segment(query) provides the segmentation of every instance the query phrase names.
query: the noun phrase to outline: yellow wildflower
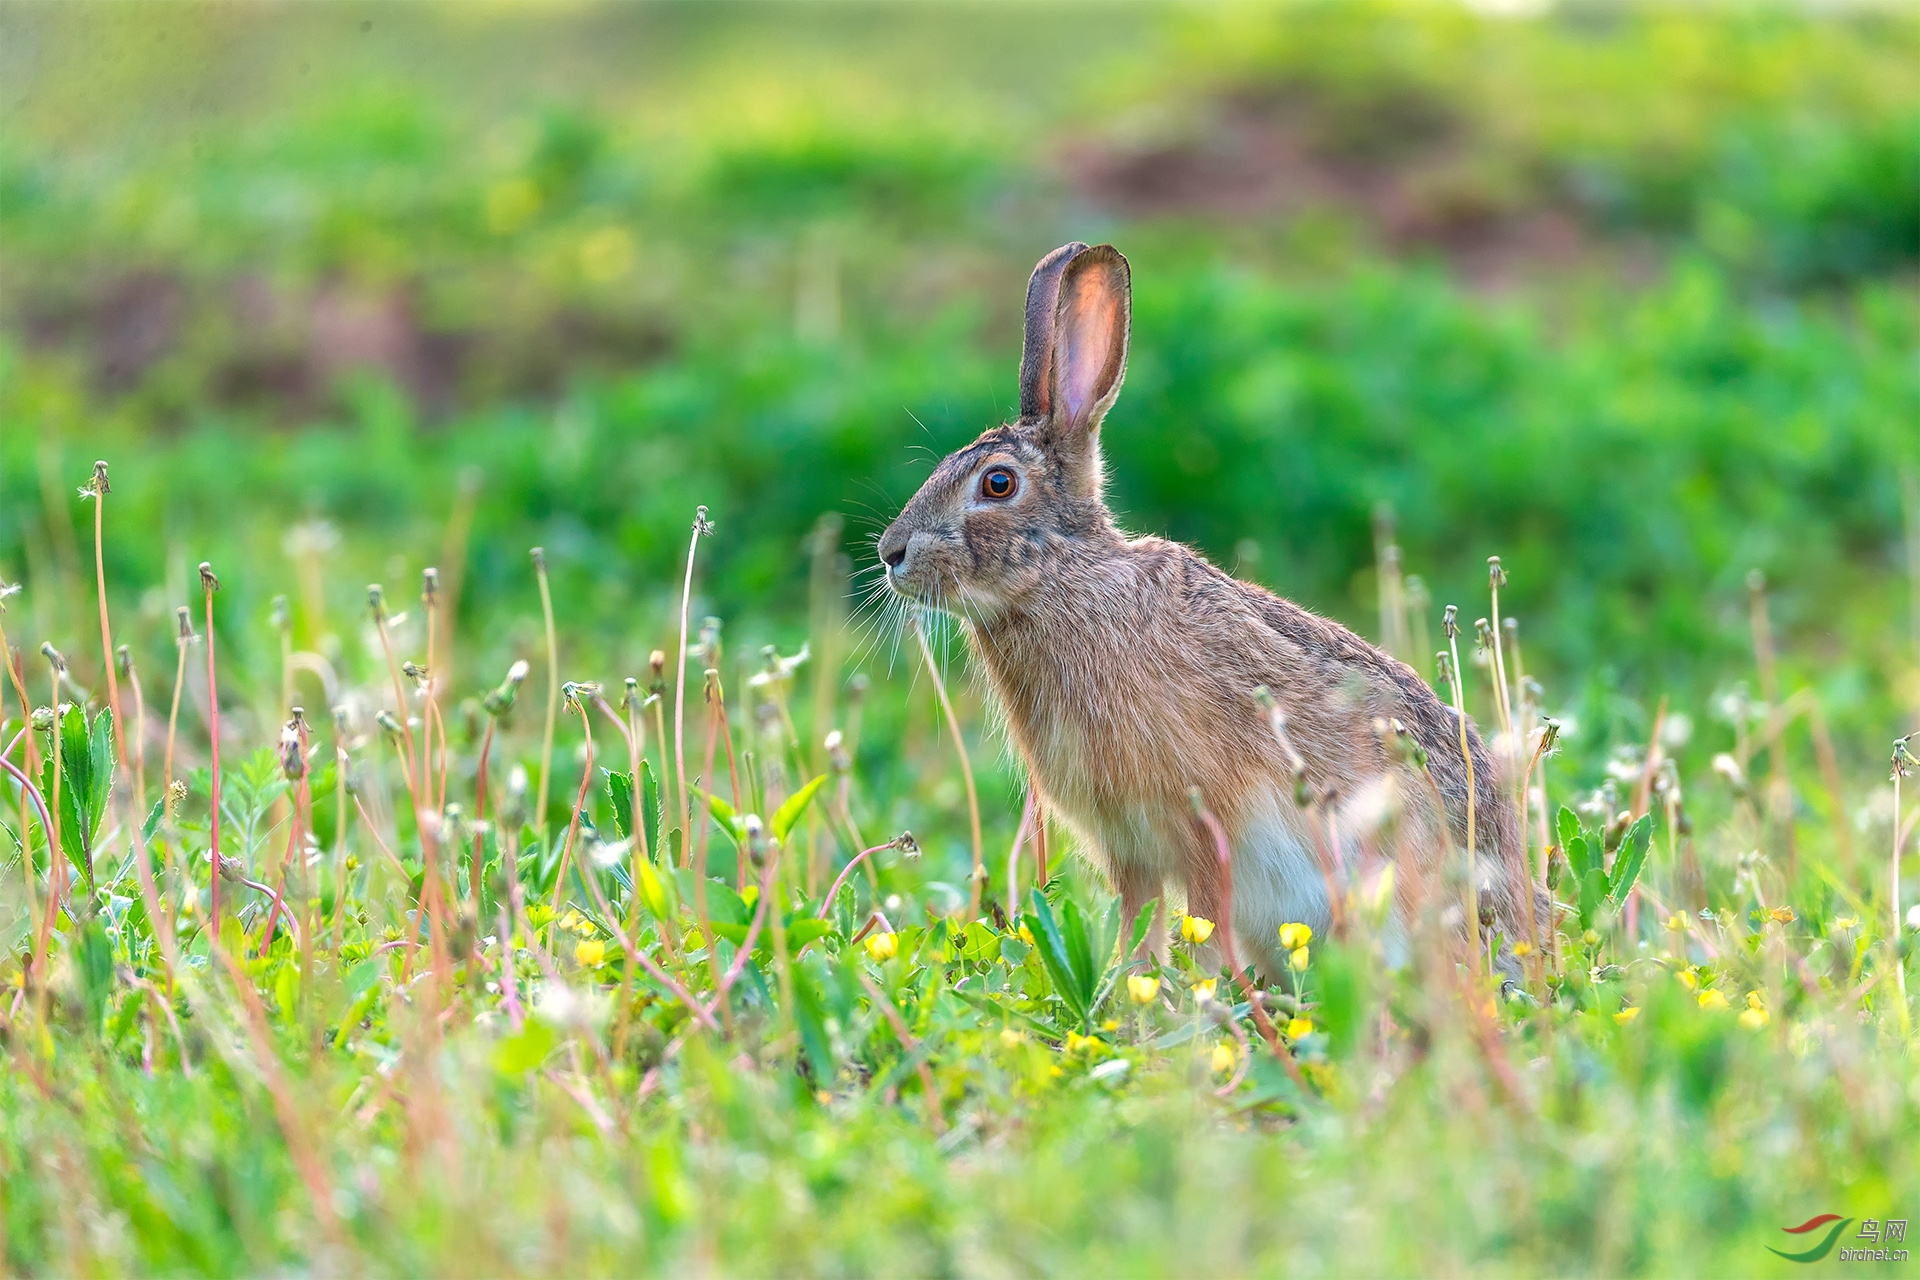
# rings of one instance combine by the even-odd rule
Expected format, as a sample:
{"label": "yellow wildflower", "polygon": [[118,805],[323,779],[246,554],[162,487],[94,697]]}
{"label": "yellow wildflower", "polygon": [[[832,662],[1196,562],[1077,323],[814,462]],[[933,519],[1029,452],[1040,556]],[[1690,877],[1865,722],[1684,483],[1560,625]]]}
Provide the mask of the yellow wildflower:
{"label": "yellow wildflower", "polygon": [[1860,921],[1858,917],[1848,916],[1834,918],[1831,922],[1833,928],[1839,930],[1850,930],[1858,928]]}
{"label": "yellow wildflower", "polygon": [[1792,906],[1780,906],[1772,909],[1769,913],[1769,918],[1773,921],[1781,923],[1790,923],[1796,919],[1796,915]]}
{"label": "yellow wildflower", "polygon": [[1750,1008],[1743,1011],[1739,1016],[1739,1021],[1742,1026],[1750,1030],[1759,1030],[1768,1024],[1770,1017],[1769,1013],[1763,1008]]}
{"label": "yellow wildflower", "polygon": [[1718,1011],[1727,1009],[1730,1005],[1724,994],[1716,989],[1708,989],[1699,995],[1698,1002],[1701,1009],[1709,1011]]}
{"label": "yellow wildflower", "polygon": [[1211,1067],[1214,1072],[1219,1073],[1231,1071],[1238,1061],[1237,1047],[1231,1043],[1221,1042],[1214,1047],[1211,1057]]}
{"label": "yellow wildflower", "polygon": [[1641,1010],[1638,1006],[1622,1008],[1613,1015],[1615,1021],[1623,1025],[1629,1023],[1638,1017]]}
{"label": "yellow wildflower", "polygon": [[1035,939],[1028,925],[1022,922],[1017,931],[1017,936],[1024,942],[1031,946],[1035,944]]}
{"label": "yellow wildflower", "polygon": [[1531,954],[1533,950],[1531,943],[1523,940],[1512,944],[1512,954],[1517,958],[1523,958]]}
{"label": "yellow wildflower", "polygon": [[587,968],[596,968],[604,962],[606,954],[606,945],[601,941],[594,938],[580,941],[576,946],[574,954],[578,963]]}
{"label": "yellow wildflower", "polygon": [[1290,952],[1289,963],[1296,972],[1304,972],[1308,967],[1310,960],[1308,947],[1302,946]]}
{"label": "yellow wildflower", "polygon": [[1281,925],[1279,932],[1279,940],[1282,947],[1289,951],[1295,951],[1305,947],[1312,939],[1312,929],[1304,923],[1294,922]]}
{"label": "yellow wildflower", "polygon": [[1679,981],[1690,991],[1698,989],[1698,977],[1691,968],[1680,971],[1677,975]]}
{"label": "yellow wildflower", "polygon": [[1664,923],[1666,929],[1675,932],[1684,932],[1688,926],[1687,918],[1682,914],[1676,913],[1669,916]]}
{"label": "yellow wildflower", "polygon": [[1214,922],[1205,918],[1190,916],[1183,916],[1181,924],[1181,935],[1186,942],[1198,945],[1208,941],[1215,929]]}
{"label": "yellow wildflower", "polygon": [[1290,1020],[1286,1028],[1287,1037],[1291,1040],[1297,1040],[1312,1033],[1314,1028],[1311,1020],[1303,1017],[1296,1017]]}
{"label": "yellow wildflower", "polygon": [[1107,1019],[1101,1025],[1101,1030],[1111,1033],[1119,1030],[1120,1026],[1119,1022],[1114,1019]]}
{"label": "yellow wildflower", "polygon": [[877,962],[883,962],[894,958],[898,952],[898,936],[892,932],[871,934],[865,941],[864,945],[870,957]]}
{"label": "yellow wildflower", "polygon": [[1211,1002],[1216,998],[1217,984],[1217,979],[1210,978],[1195,982],[1190,989],[1198,1002],[1203,1003]]}
{"label": "yellow wildflower", "polygon": [[1050,1075],[1055,1078],[1059,1078],[1063,1076],[1064,1072],[1062,1068],[1056,1064],[1049,1067],[1049,1071]]}
{"label": "yellow wildflower", "polygon": [[1135,1004],[1148,1005],[1155,1001],[1160,991],[1161,980],[1155,976],[1137,974],[1128,976],[1128,992]]}

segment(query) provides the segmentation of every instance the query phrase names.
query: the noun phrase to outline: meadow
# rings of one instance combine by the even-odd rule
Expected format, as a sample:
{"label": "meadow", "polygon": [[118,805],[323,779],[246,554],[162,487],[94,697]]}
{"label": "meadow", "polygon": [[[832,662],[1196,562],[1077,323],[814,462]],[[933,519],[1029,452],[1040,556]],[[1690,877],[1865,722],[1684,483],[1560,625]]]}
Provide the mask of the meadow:
{"label": "meadow", "polygon": [[[1920,1200],[1912,965],[1920,709],[1920,154],[1911,84],[1920,24],[1897,7],[1556,5],[1523,12],[1403,2],[1221,6],[0,6],[0,652],[0,1260],[19,1273],[1782,1274],[1896,1240]],[[1518,990],[1429,920],[1410,964],[1387,963],[1378,867],[1341,881],[1342,917],[1265,987],[1208,966],[1207,924],[1173,911],[1165,961],[1041,814],[951,626],[932,616],[900,629],[867,604],[875,535],[938,456],[1011,411],[1025,271],[1070,238],[1119,244],[1136,279],[1132,369],[1104,435],[1116,510],[1387,645],[1495,734],[1553,911],[1527,940]]]}

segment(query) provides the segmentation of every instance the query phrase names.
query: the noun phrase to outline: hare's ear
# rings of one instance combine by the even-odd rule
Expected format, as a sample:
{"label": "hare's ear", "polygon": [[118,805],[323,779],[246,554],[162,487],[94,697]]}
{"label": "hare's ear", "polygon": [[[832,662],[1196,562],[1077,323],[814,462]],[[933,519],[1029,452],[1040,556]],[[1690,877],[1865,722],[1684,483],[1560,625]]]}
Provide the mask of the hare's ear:
{"label": "hare's ear", "polygon": [[1062,272],[1055,312],[1051,386],[1045,437],[1055,453],[1082,473],[1083,489],[1098,492],[1099,464],[1095,432],[1117,395],[1124,376],[1130,326],[1130,274],[1127,260],[1110,245],[1100,245],[1073,255]]}
{"label": "hare's ear", "polygon": [[1051,396],[1056,314],[1061,277],[1071,259],[1089,248],[1085,243],[1072,242],[1053,251],[1041,260],[1031,275],[1026,296],[1023,352],[1020,369],[1020,419],[1025,422],[1037,422],[1048,418]]}

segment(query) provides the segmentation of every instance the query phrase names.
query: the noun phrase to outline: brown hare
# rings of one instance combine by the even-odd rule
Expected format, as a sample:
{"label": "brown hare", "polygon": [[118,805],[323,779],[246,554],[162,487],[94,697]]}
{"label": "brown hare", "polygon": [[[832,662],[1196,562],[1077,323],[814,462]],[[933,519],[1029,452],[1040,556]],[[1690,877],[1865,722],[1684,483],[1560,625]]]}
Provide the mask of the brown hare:
{"label": "brown hare", "polygon": [[[1099,429],[1123,382],[1130,330],[1130,267],[1114,247],[1069,243],[1041,260],[1028,285],[1017,421],[994,428],[943,460],[878,541],[887,583],[907,599],[957,616],[1045,804],[1066,822],[1121,896],[1129,919],[1147,900],[1183,892],[1188,912],[1232,929],[1240,961],[1277,974],[1279,925],[1296,920],[1324,930],[1332,913],[1327,886],[1367,859],[1393,857],[1396,889],[1386,932],[1389,950],[1404,953],[1412,923],[1431,906],[1462,932],[1468,779],[1455,715],[1414,671],[1338,624],[1225,573],[1182,544],[1122,533],[1104,501]],[[1515,815],[1498,788],[1493,760],[1471,727],[1480,913],[1511,941],[1527,937],[1526,875]],[[1192,787],[1217,817],[1232,846],[1231,922],[1214,842],[1193,814]],[[1426,752],[1430,783],[1390,727],[1395,720]],[[1255,692],[1264,685],[1284,715],[1284,734]]]}

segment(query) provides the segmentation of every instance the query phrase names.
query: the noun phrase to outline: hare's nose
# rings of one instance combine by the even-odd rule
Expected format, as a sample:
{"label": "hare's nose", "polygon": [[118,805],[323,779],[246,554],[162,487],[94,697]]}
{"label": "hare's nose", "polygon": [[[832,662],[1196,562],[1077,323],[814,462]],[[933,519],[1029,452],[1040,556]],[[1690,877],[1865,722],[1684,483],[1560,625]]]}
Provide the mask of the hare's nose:
{"label": "hare's nose", "polygon": [[890,572],[900,569],[907,556],[909,541],[908,537],[897,535],[890,529],[878,548],[882,561]]}

